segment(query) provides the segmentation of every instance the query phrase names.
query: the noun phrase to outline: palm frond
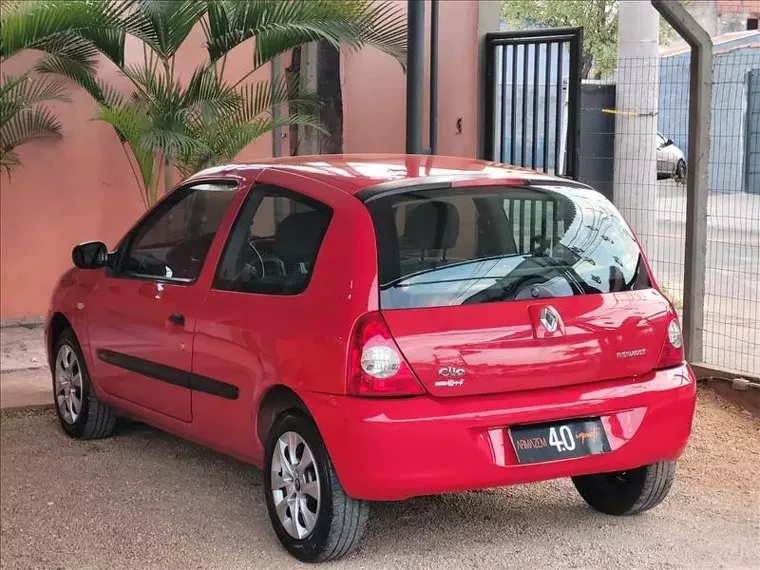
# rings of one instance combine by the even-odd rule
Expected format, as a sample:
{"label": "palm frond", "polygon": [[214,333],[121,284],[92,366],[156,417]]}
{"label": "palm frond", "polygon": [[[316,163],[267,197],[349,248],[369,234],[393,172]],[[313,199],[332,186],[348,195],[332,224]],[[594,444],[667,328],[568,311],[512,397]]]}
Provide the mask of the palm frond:
{"label": "palm frond", "polygon": [[0,126],[4,125],[16,115],[45,101],[56,100],[67,102],[69,101],[66,91],[66,85],[62,80],[43,76],[34,77],[26,74],[17,77],[3,74],[0,78]]}
{"label": "palm frond", "polygon": [[0,151],[3,155],[7,152],[12,151],[19,146],[32,140],[52,137],[61,138],[61,125],[56,117],[50,110],[43,107],[35,107],[23,109],[16,113],[0,126]]}
{"label": "palm frond", "polygon": [[265,0],[253,0],[246,2],[238,2],[234,0],[209,0],[207,45],[211,62],[215,61],[251,37],[256,37],[253,65],[258,68],[276,56],[287,52],[298,46],[317,40],[326,41],[336,47],[343,45],[353,49],[366,45],[372,45],[403,62],[405,58],[406,42],[406,19],[398,8],[388,3],[376,3],[371,0],[293,0],[286,2],[273,2]]}
{"label": "palm frond", "polygon": [[73,0],[66,2],[21,2],[16,9],[7,11],[0,24],[0,58],[7,58],[24,49],[42,49],[60,34],[73,34],[84,38],[96,45],[99,51],[115,60],[121,60],[123,56],[123,28],[121,20],[130,7],[131,1],[121,2],[117,0]]}
{"label": "palm frond", "polygon": [[101,105],[97,119],[110,124],[116,132],[122,144],[130,150],[137,164],[142,185],[140,191],[146,206],[151,203],[149,195],[151,189],[154,185],[154,180],[156,169],[156,156],[154,150],[143,148],[141,141],[151,129],[151,122],[144,110],[126,105]]}
{"label": "palm frond", "polygon": [[21,163],[19,155],[15,151],[11,150],[5,151],[0,146],[0,174],[4,172],[10,176],[10,172],[14,169]]}
{"label": "palm frond", "polygon": [[159,129],[153,128],[140,139],[140,146],[146,149],[162,152],[171,158],[199,151],[203,149],[203,143],[184,133],[173,130]]}
{"label": "palm frond", "polygon": [[275,84],[268,81],[262,81],[245,85],[240,88],[242,104],[235,118],[241,122],[249,122],[270,111],[272,107],[287,105],[290,112],[299,114],[316,116],[319,104],[316,92],[299,84],[298,88],[292,91],[289,88],[289,83],[294,78],[283,75]]}
{"label": "palm frond", "polygon": [[294,125],[307,126],[325,132],[315,116],[310,115],[289,114],[279,118],[264,117],[245,123],[237,122],[233,119],[195,126],[191,130],[193,136],[197,138],[200,143],[195,151],[183,154],[176,159],[176,163],[183,176],[187,176],[204,168],[231,161],[247,146],[261,136],[278,128]]}
{"label": "palm frond", "polygon": [[121,103],[122,96],[118,89],[98,79],[96,75],[87,63],[83,63],[75,60],[57,55],[45,55],[38,63],[35,68],[40,73],[60,75],[72,79],[81,87],[99,104],[117,105]]}
{"label": "palm frond", "polygon": [[206,12],[207,7],[205,0],[136,0],[136,9],[124,19],[124,23],[126,31],[144,42],[164,60],[173,57],[192,29],[200,20]]}
{"label": "palm frond", "polygon": [[213,70],[207,66],[201,66],[195,71],[182,95],[181,105],[191,115],[199,114],[204,117],[233,113],[239,108],[242,101],[241,95],[236,88],[225,83],[221,78],[217,77]]}

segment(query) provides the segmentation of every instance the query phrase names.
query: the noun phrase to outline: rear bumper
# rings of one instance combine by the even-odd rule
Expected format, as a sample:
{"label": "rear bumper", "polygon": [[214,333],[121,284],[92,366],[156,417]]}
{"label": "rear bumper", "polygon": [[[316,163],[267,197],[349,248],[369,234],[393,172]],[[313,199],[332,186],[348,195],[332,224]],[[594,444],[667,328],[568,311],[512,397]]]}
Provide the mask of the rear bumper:
{"label": "rear bumper", "polygon": [[[639,378],[498,395],[450,399],[423,397],[388,400],[306,393],[304,399],[317,423],[343,487],[350,497],[372,500],[397,500],[414,496],[509,485],[584,474],[624,470],[663,460],[676,460],[683,452],[690,434],[696,398],[696,381],[689,366],[654,372]],[[581,458],[519,466],[506,427],[513,425],[591,416],[601,416],[612,452]]]}

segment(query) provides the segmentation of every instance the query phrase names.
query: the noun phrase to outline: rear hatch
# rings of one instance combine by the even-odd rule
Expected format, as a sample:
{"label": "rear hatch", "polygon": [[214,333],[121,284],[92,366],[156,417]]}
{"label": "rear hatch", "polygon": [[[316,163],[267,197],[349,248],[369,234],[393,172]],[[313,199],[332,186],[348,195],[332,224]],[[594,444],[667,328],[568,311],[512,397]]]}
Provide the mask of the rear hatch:
{"label": "rear hatch", "polygon": [[548,185],[525,187],[489,186],[446,188],[380,195],[366,201],[376,228],[379,258],[380,307],[385,320],[400,349],[426,390],[434,396],[459,396],[547,388],[644,374],[656,367],[670,322],[670,304],[651,287],[649,274],[635,238],[613,206],[597,192],[578,188]]}

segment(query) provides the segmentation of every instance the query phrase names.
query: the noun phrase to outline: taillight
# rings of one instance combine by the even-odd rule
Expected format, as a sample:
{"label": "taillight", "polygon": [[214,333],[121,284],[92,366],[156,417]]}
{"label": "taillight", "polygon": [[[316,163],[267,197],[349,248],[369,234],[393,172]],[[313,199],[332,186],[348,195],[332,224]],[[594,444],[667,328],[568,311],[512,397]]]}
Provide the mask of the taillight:
{"label": "taillight", "polygon": [[372,311],[359,319],[355,327],[350,347],[347,391],[350,395],[363,396],[384,396],[388,397],[418,395],[424,392],[419,382],[401,353],[380,313]]}
{"label": "taillight", "polygon": [[673,367],[681,365],[684,361],[683,340],[682,332],[676,314],[672,313],[670,317],[670,321],[668,325],[666,338],[662,348],[656,368],[661,369]]}

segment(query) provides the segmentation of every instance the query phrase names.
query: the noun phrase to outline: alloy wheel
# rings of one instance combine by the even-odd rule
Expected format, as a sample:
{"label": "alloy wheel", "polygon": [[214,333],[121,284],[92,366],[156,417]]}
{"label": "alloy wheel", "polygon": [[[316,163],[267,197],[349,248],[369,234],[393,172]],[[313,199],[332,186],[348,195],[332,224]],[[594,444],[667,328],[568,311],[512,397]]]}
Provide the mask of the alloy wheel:
{"label": "alloy wheel", "polygon": [[67,424],[74,424],[77,420],[82,409],[83,387],[82,369],[77,356],[73,349],[68,344],[63,344],[60,348],[56,357],[55,366],[55,399],[60,415]]}
{"label": "alloy wheel", "polygon": [[313,453],[302,437],[297,432],[287,431],[280,436],[274,448],[271,465],[271,490],[277,515],[285,531],[292,537],[299,540],[306,538],[313,530],[317,523],[320,505],[320,486],[319,475]]}

